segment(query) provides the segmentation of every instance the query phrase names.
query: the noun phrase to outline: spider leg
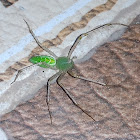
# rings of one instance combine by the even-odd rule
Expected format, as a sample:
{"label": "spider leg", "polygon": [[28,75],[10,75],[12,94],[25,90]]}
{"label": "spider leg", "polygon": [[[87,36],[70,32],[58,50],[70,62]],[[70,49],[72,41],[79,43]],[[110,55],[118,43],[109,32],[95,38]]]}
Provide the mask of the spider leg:
{"label": "spider leg", "polygon": [[68,73],[69,75],[75,78],[81,79],[87,81],[97,84],[104,86],[107,86],[105,85],[107,84],[103,83],[90,79],[77,75],[77,73],[72,71],[73,70],[69,70]]}
{"label": "spider leg", "polygon": [[60,72],[57,73],[53,75],[53,76],[48,79],[47,84],[47,88],[46,101],[48,107],[49,117],[50,115],[51,125],[52,123],[52,117],[49,104],[50,98],[50,91],[49,87],[51,82],[60,75]]}
{"label": "spider leg", "polygon": [[82,33],[84,34],[79,35],[76,39],[74,43],[70,49],[68,54],[68,58],[72,57],[71,56],[71,55],[78,44],[82,38],[83,37],[89,34],[85,33]]}
{"label": "spider leg", "polygon": [[37,36],[36,38],[34,33],[25,19],[23,19],[27,25],[27,26],[29,30],[29,31],[38,45],[39,46],[44,50],[54,57],[54,58],[58,58],[57,57],[52,51],[45,47],[41,45],[41,44],[37,38]]}
{"label": "spider leg", "polygon": [[127,27],[130,27],[128,25],[119,23],[109,23],[107,24],[101,25],[87,32],[80,34],[76,39],[70,49],[68,54],[68,58],[70,58],[73,52],[80,41],[83,37],[88,35],[88,34],[97,30],[100,28],[107,26],[115,25],[119,25]]}
{"label": "spider leg", "polygon": [[44,62],[40,62],[40,63],[29,65],[31,66],[27,66],[19,70],[18,71],[15,78],[13,82],[10,83],[13,84],[17,79],[20,74],[23,70],[33,66],[37,66],[36,65],[38,66],[42,64],[51,69],[56,70],[57,70],[56,67],[51,66],[48,64]]}
{"label": "spider leg", "polygon": [[93,120],[95,121],[95,119],[89,114],[88,113],[88,112],[81,107],[80,106],[70,94],[69,92],[60,81],[61,81],[61,80],[65,74],[66,73],[62,73],[57,79],[57,83],[63,90],[66,94],[76,107],[77,107],[84,113],[88,116]]}
{"label": "spider leg", "polygon": [[52,66],[50,65],[45,62],[42,62],[40,63],[46,66],[46,68],[49,68],[53,70],[59,70],[54,66]]}
{"label": "spider leg", "polygon": [[17,71],[17,73],[15,78],[13,82],[10,83],[13,84],[17,79],[20,74],[23,70],[36,65],[39,65],[40,63],[36,64],[35,64],[27,66]]}

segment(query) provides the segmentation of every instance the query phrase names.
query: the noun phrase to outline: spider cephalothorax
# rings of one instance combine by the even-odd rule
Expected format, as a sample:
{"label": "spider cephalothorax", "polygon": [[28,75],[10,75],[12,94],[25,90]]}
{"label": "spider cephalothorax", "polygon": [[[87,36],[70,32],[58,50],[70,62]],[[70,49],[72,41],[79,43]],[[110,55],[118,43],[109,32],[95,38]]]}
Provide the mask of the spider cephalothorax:
{"label": "spider cephalothorax", "polygon": [[73,60],[67,57],[58,57],[56,60],[56,68],[60,70],[61,71],[66,72],[71,69],[73,68],[74,64]]}

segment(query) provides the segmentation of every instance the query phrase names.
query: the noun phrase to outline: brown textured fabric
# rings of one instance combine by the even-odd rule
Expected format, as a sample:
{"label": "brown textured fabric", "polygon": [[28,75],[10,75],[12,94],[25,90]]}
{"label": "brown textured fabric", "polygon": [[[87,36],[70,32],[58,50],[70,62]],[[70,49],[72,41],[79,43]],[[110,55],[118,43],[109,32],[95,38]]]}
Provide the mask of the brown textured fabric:
{"label": "brown textured fabric", "polygon": [[[51,86],[51,99],[50,106],[53,118],[53,125],[51,125],[47,108],[45,100],[46,92],[46,86],[40,89],[36,97],[33,99],[19,106],[13,111],[7,114],[1,118],[0,125],[7,133],[8,135],[13,137],[17,140],[87,140],[95,140],[93,139],[102,140],[133,140],[140,139],[139,135],[140,133],[140,89],[140,25],[134,25],[129,29],[128,29],[121,39],[104,45],[99,48],[92,58],[85,62],[81,64],[76,65],[77,69],[82,76],[101,81],[102,81],[108,84],[108,86],[102,86],[80,80],[75,79],[66,75],[62,81],[65,86],[71,93],[77,102],[85,109],[95,118],[96,122],[92,120],[80,110],[72,104],[72,103],[61,89],[56,83]],[[139,18],[135,21],[139,21]]]}

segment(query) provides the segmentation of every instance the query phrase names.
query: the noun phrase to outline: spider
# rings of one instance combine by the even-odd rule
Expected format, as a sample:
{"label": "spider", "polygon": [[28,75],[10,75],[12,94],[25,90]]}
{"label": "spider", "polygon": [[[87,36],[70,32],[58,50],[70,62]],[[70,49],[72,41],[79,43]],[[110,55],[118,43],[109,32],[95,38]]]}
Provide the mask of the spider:
{"label": "spider", "polygon": [[[74,78],[76,78],[87,81],[104,86],[106,85],[106,84],[89,79],[83,77],[74,72],[74,65],[75,65],[73,60],[75,57],[70,58],[72,54],[78,44],[83,37],[88,35],[89,33],[93,32],[98,29],[102,27],[114,25],[120,25],[128,27],[130,26],[124,24],[118,23],[111,23],[102,25],[95,28],[85,33],[80,34],[76,39],[70,49],[67,56],[57,57],[52,51],[45,47],[41,45],[41,44],[30,27],[26,20],[24,20],[28,27],[29,31],[34,39],[38,45],[40,47],[44,50],[50,54],[50,56],[44,55],[34,56],[29,59],[30,62],[34,65],[36,65],[45,68],[49,68],[55,70],[59,70],[58,72],[48,79],[47,84],[47,88],[46,101],[48,108],[49,115],[52,125],[52,115],[51,113],[49,104],[50,100],[50,91],[49,87],[52,80],[56,79],[57,84],[61,87],[66,94],[73,103],[76,106],[84,113],[88,116],[94,121],[96,120],[85,110],[81,107],[71,95],[70,93],[64,86],[61,82],[61,80],[64,76],[67,73]],[[19,70],[18,71],[14,80],[11,84],[15,82],[19,75],[22,71],[24,68]],[[32,65],[28,66],[26,68],[32,66]]]}

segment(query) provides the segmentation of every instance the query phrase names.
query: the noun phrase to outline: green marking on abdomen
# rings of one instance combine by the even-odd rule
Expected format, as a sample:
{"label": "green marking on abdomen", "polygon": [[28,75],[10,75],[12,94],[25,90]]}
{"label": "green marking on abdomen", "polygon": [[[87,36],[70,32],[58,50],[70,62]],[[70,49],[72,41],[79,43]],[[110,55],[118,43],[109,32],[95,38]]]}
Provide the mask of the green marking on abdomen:
{"label": "green marking on abdomen", "polygon": [[53,57],[49,56],[34,56],[30,58],[29,61],[34,64],[41,63],[41,62],[45,62],[47,64],[52,66],[56,64],[56,61]]}

